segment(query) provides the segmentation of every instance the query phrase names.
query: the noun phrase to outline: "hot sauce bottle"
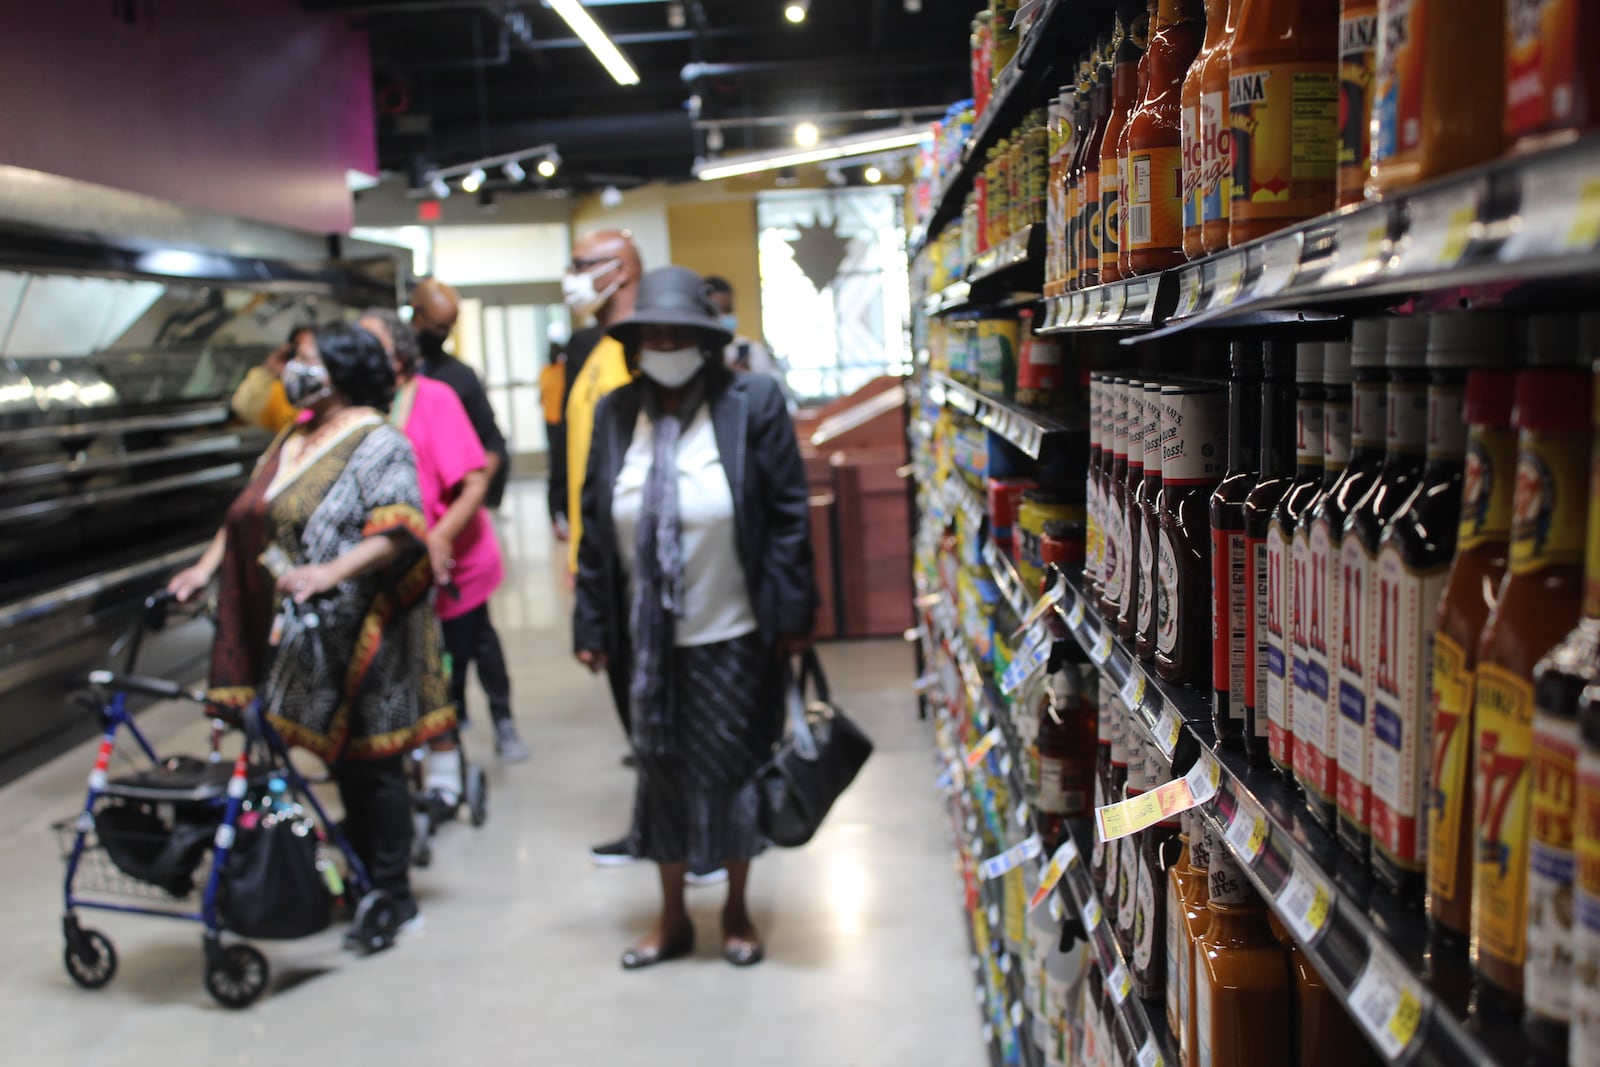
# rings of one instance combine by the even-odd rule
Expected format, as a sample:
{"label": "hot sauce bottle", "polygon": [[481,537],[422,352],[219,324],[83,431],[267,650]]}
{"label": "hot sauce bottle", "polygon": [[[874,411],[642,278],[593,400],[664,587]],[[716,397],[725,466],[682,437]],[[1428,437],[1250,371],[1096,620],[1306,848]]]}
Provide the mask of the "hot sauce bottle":
{"label": "hot sauce bottle", "polygon": [[1336,0],[1243,0],[1230,49],[1229,95],[1232,169],[1232,196],[1229,243],[1235,246],[1332,209],[1335,199],[1338,134],[1338,8]]}
{"label": "hot sauce bottle", "polygon": [[1511,412],[1516,376],[1512,371],[1477,370],[1468,375],[1465,414],[1468,432],[1456,553],[1435,618],[1432,677],[1433,713],[1428,811],[1427,910],[1433,954],[1440,962],[1439,973],[1449,972],[1452,963],[1465,963],[1471,916],[1471,887],[1473,878],[1474,756],[1472,722],[1478,641],[1497,599],[1508,560],[1517,447]]}
{"label": "hot sauce bottle", "polygon": [[1112,109],[1114,72],[1114,51],[1120,42],[1114,37],[1102,39],[1098,48],[1091,97],[1093,122],[1084,158],[1083,205],[1085,235],[1085,254],[1081,278],[1085,286],[1100,284],[1100,265],[1104,255],[1104,228],[1102,187],[1104,176],[1100,168],[1101,152]]}
{"label": "hot sauce bottle", "polygon": [[[1152,828],[1135,833],[1122,839],[1118,854],[1119,862],[1115,901],[1115,930],[1125,959],[1132,960],[1137,910],[1138,877],[1143,840]],[[1133,799],[1146,793],[1151,783],[1145,748],[1140,738],[1130,725],[1126,731],[1125,741],[1128,761],[1124,799]]]}
{"label": "hot sauce bottle", "polygon": [[1477,809],[1471,935],[1480,1011],[1508,1011],[1521,1002],[1526,954],[1530,787],[1528,764],[1532,753],[1535,694],[1532,677],[1536,664],[1579,620],[1587,497],[1585,479],[1590,443],[1589,377],[1586,371],[1541,368],[1522,372],[1518,378],[1514,416],[1520,434],[1509,570],[1479,643],[1474,716]]}
{"label": "hot sauce bottle", "polygon": [[1600,452],[1591,452],[1582,616],[1575,628],[1540,661],[1533,675],[1535,708],[1530,775],[1531,843],[1527,893],[1527,948],[1524,1031],[1532,1045],[1550,1057],[1565,1058],[1568,1052],[1568,1030],[1573,1018],[1574,956],[1573,952],[1574,830],[1580,738],[1579,703],[1586,686],[1600,679],[1600,499]]}
{"label": "hot sauce bottle", "polygon": [[1426,319],[1392,319],[1388,324],[1385,364],[1388,376],[1384,459],[1369,487],[1346,518],[1340,544],[1341,577],[1344,599],[1339,667],[1339,695],[1338,838],[1352,854],[1365,859],[1369,854],[1371,777],[1370,764],[1373,700],[1378,676],[1387,670],[1388,634],[1377,596],[1376,560],[1380,536],[1422,476],[1427,428],[1426,372],[1423,368],[1428,327]]}
{"label": "hot sauce bottle", "polygon": [[1211,581],[1213,724],[1217,738],[1224,743],[1241,744],[1245,731],[1249,588],[1249,570],[1245,547],[1244,502],[1255,483],[1259,469],[1262,353],[1259,344],[1237,341],[1232,345],[1228,400],[1227,468],[1222,480],[1209,500]]}
{"label": "hot sauce bottle", "polygon": [[1600,8],[1588,0],[1506,0],[1506,95],[1504,131],[1515,152],[1531,151],[1569,142],[1600,121],[1600,66],[1592,61],[1600,51]]}
{"label": "hot sauce bottle", "polygon": [[[1142,832],[1138,859],[1133,946],[1129,962],[1132,972],[1133,991],[1141,998],[1152,1000],[1162,998],[1165,983],[1171,980],[1168,970],[1165,941],[1168,930],[1169,874],[1179,862],[1181,851],[1179,819],[1174,814]],[[1145,791],[1160,787],[1163,767],[1160,754],[1152,742],[1145,740]]]}
{"label": "hot sauce bottle", "polygon": [[1600,1059],[1600,687],[1592,686],[1585,690],[1580,707],[1581,750],[1577,774],[1574,830],[1576,862],[1575,922],[1576,929],[1573,997],[1569,1065],[1586,1067]]}
{"label": "hot sauce bottle", "polygon": [[1084,584],[1090,595],[1098,598],[1099,579],[1098,572],[1103,520],[1099,487],[1099,470],[1102,454],[1103,391],[1100,374],[1090,375],[1090,443],[1086,479],[1087,522],[1086,529]]}
{"label": "hot sauce bottle", "polygon": [[1296,659],[1303,661],[1310,618],[1305,604],[1309,586],[1295,571],[1294,540],[1301,521],[1322,488],[1324,397],[1322,381],[1325,345],[1319,342],[1302,342],[1296,346],[1294,435],[1295,439],[1295,472],[1275,511],[1267,533],[1267,566],[1269,589],[1267,628],[1267,705],[1270,759],[1275,769],[1293,783],[1294,677]]}
{"label": "hot sauce bottle", "polygon": [[1332,545],[1325,532],[1320,556],[1313,547],[1318,511],[1347,468],[1351,447],[1351,343],[1331,341],[1323,350],[1323,479],[1295,529],[1293,559],[1298,603],[1295,636],[1293,747],[1295,779],[1306,792],[1308,808],[1320,810],[1322,824],[1332,826],[1336,817],[1336,761],[1328,756],[1336,751],[1335,723],[1329,717],[1329,690],[1335,678],[1331,672],[1329,619],[1330,595],[1329,551]]}
{"label": "hot sauce bottle", "polygon": [[[1116,9],[1117,23],[1121,30],[1114,61],[1112,105],[1101,147],[1100,164],[1101,185],[1102,251],[1100,262],[1100,279],[1102,283],[1120,279],[1120,231],[1122,174],[1118,153],[1123,134],[1138,102],[1138,68],[1148,24],[1144,3],[1139,0],[1119,0]],[[1146,29],[1138,28],[1142,21]]]}
{"label": "hot sauce bottle", "polygon": [[1294,993],[1294,1016],[1297,1058],[1295,1067],[1367,1067],[1381,1062],[1352,1017],[1287,929],[1268,911],[1268,926],[1286,954]]}
{"label": "hot sauce bottle", "polygon": [[1133,108],[1129,113],[1120,135],[1117,151],[1120,180],[1119,213],[1119,263],[1120,277],[1132,277],[1134,273],[1131,254],[1130,211],[1132,204],[1131,168],[1132,160],[1131,136],[1138,105],[1145,97],[1149,82],[1149,39],[1155,23],[1159,0],[1148,0],[1146,14],[1134,23],[1133,35],[1140,51],[1137,67],[1137,78]]}
{"label": "hot sauce bottle", "polygon": [[1126,640],[1133,637],[1137,620],[1139,575],[1145,561],[1139,554],[1143,513],[1141,494],[1144,488],[1145,437],[1148,427],[1144,398],[1146,382],[1130,378],[1129,387],[1129,451],[1127,473],[1124,487],[1125,511],[1122,526],[1123,535],[1124,579],[1118,611],[1113,621],[1120,637]]}
{"label": "hot sauce bottle", "polygon": [[1259,476],[1244,501],[1245,551],[1247,572],[1245,722],[1244,745],[1250,761],[1257,766],[1270,766],[1267,696],[1270,687],[1269,654],[1270,617],[1281,580],[1281,570],[1275,578],[1269,567],[1267,541],[1275,510],[1293,479],[1295,448],[1295,349],[1288,343],[1273,341],[1266,343],[1261,399]]}
{"label": "hot sauce bottle", "polygon": [[[1231,114],[1229,105],[1228,86],[1231,63],[1231,46],[1242,0],[1227,0],[1222,37],[1205,61],[1201,74],[1201,102],[1200,125],[1202,145],[1201,202],[1202,239],[1205,253],[1213,254],[1228,248],[1232,198]],[[1212,0],[1208,7],[1208,29],[1214,18],[1213,9],[1221,5],[1221,0]]]}
{"label": "hot sauce bottle", "polygon": [[[1121,799],[1120,786],[1114,787],[1115,745],[1118,727],[1117,692],[1108,672],[1102,672],[1099,677],[1097,707],[1097,749],[1094,805],[1098,808]],[[1102,842],[1096,833],[1090,860],[1090,874],[1097,893],[1104,899],[1110,871],[1115,867],[1115,842]]]}
{"label": "hot sauce bottle", "polygon": [[1196,811],[1185,813],[1190,839],[1187,870],[1178,872],[1178,886],[1182,894],[1176,913],[1169,909],[1169,951],[1168,1014],[1169,1028],[1178,1041],[1181,1061],[1186,1065],[1196,1061],[1198,1056],[1195,1028],[1194,992],[1195,958],[1199,939],[1209,927],[1211,913],[1208,908],[1210,849],[1202,818]]}
{"label": "hot sauce bottle", "polygon": [[1069,122],[1070,140],[1064,172],[1066,224],[1066,252],[1065,277],[1068,289],[1079,289],[1079,272],[1081,268],[1081,255],[1082,189],[1080,181],[1080,165],[1089,130],[1091,99],[1088,75],[1089,59],[1087,55],[1080,58],[1073,88]]}
{"label": "hot sauce bottle", "polygon": [[1228,424],[1226,391],[1216,385],[1188,384],[1162,387],[1163,418],[1176,434],[1163,444],[1162,483],[1159,508],[1157,635],[1156,671],[1164,680],[1177,683],[1197,682],[1209,673],[1210,629],[1210,598],[1206,595],[1211,583],[1209,500],[1224,472]]}
{"label": "hot sauce bottle", "polygon": [[1327,568],[1326,654],[1320,658],[1315,643],[1311,649],[1312,672],[1325,667],[1329,681],[1324,733],[1312,758],[1312,775],[1303,777],[1309,813],[1332,832],[1337,827],[1341,711],[1340,678],[1346,651],[1353,654],[1357,646],[1351,630],[1362,619],[1352,614],[1352,589],[1345,585],[1340,544],[1346,519],[1370,488],[1383,463],[1386,402],[1384,355],[1388,322],[1379,318],[1355,321],[1350,361],[1356,377],[1352,395],[1351,450],[1347,467],[1314,508],[1311,532],[1312,566]]}
{"label": "hot sauce bottle", "polygon": [[[1371,830],[1374,868],[1379,878],[1406,900],[1421,898],[1425,883],[1427,786],[1433,752],[1429,741],[1434,715],[1430,661],[1436,610],[1448,582],[1450,562],[1455,556],[1467,441],[1464,401],[1468,370],[1508,362],[1512,349],[1511,321],[1499,315],[1457,314],[1430,318],[1426,360],[1430,378],[1426,396],[1426,464],[1420,479],[1381,536],[1375,571],[1377,651],[1370,695]],[[1405,399],[1390,393],[1390,420],[1399,420]]]}
{"label": "hot sauce bottle", "polygon": [[1158,597],[1158,564],[1156,548],[1159,519],[1157,504],[1161,487],[1161,459],[1164,424],[1161,418],[1160,382],[1145,382],[1144,399],[1146,417],[1144,479],[1140,502],[1141,506],[1138,579],[1139,589],[1135,649],[1137,657],[1146,662],[1153,660],[1156,646],[1156,604]]}
{"label": "hot sauce bottle", "polygon": [[1341,207],[1362,201],[1372,162],[1371,141],[1371,120],[1376,72],[1378,32],[1378,0],[1341,0],[1339,29],[1339,129],[1337,203]]}
{"label": "hot sauce bottle", "polygon": [[[1101,615],[1114,626],[1121,605],[1127,574],[1126,544],[1126,489],[1131,430],[1134,419],[1131,402],[1132,391],[1130,378],[1119,376],[1113,382],[1113,459],[1106,485],[1106,559],[1103,589],[1100,602]],[[1142,381],[1139,385],[1139,394],[1142,400]]]}
{"label": "hot sauce bottle", "polygon": [[1372,113],[1372,175],[1366,193],[1373,198],[1497,157],[1502,147],[1502,129],[1487,117],[1504,113],[1505,18],[1502,0],[1380,0],[1376,87]]}
{"label": "hot sauce bottle", "polygon": [[1201,49],[1185,74],[1181,95],[1181,141],[1183,176],[1183,252],[1190,261],[1205,255],[1201,207],[1205,150],[1202,122],[1202,86],[1205,67],[1225,39],[1227,0],[1205,0],[1205,33]]}
{"label": "hot sauce bottle", "polygon": [[1182,94],[1185,77],[1200,48],[1204,32],[1202,0],[1159,0],[1147,54],[1146,91],[1130,122],[1129,142],[1130,156],[1125,188],[1129,202],[1129,228],[1124,235],[1133,274],[1147,274],[1183,264],[1184,202],[1182,140]]}

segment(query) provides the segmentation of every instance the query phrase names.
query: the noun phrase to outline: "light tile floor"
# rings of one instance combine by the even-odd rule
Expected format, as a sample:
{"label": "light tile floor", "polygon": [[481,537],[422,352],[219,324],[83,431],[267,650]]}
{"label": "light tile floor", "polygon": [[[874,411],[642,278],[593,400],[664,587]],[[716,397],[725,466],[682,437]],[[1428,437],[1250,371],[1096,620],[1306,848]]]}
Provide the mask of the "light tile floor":
{"label": "light tile floor", "polygon": [[[837,697],[874,737],[878,751],[812,846],[759,859],[750,892],[770,958],[754,970],[736,971],[717,956],[720,889],[690,890],[702,942],[695,958],[630,975],[618,968],[617,956],[650,922],[656,887],[652,867],[594,870],[584,849],[624,830],[632,781],[618,761],[624,747],[605,686],[573,664],[540,485],[514,487],[499,526],[515,575],[493,605],[513,670],[518,721],[535,754],[527,765],[499,766],[481,729],[468,737],[489,767],[492,815],[483,829],[449,825],[436,840],[435,866],[415,875],[427,926],[390,952],[360,960],[339,951],[336,932],[297,942],[259,944],[273,964],[274,989],[242,1014],[219,1008],[203,990],[198,926],[90,913],[121,955],[117,979],[99,993],[76,989],[60,965],[61,868],[50,823],[75,811],[94,752],[89,743],[0,790],[0,1065],[292,1065],[304,1062],[453,1067],[466,1064],[561,1063],[965,1067],[984,1061],[957,888],[926,727],[915,718],[910,650],[896,640],[824,646]],[[142,719],[163,752],[201,752],[205,734],[190,710],[156,708]]]}

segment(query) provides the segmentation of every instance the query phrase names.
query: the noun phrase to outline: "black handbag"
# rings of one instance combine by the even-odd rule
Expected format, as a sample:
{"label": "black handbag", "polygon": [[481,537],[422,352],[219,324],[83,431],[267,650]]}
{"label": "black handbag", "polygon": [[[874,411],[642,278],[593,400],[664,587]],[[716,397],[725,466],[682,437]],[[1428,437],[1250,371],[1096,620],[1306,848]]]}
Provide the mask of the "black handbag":
{"label": "black handbag", "polygon": [[270,816],[254,829],[240,831],[225,864],[217,902],[225,928],[242,936],[263,939],[291,939],[312,935],[327,928],[332,918],[332,897],[317,864],[318,844],[314,822],[308,818],[288,815],[276,818]]}
{"label": "black handbag", "polygon": [[[776,845],[796,848],[812,839],[832,805],[853,780],[874,749],[871,742],[849,717],[831,703],[827,681],[815,652],[808,650],[803,656],[800,674],[787,688],[789,733],[757,777],[763,833]],[[814,687],[815,699],[808,705],[804,697],[808,677]]]}

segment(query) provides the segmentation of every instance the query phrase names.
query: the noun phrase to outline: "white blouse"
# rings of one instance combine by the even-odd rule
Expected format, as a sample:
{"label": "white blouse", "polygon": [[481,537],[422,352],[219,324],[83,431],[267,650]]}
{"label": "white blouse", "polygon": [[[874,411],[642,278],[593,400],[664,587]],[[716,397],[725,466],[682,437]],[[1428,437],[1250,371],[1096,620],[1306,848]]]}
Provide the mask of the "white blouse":
{"label": "white blouse", "polygon": [[[675,643],[678,647],[701,646],[730,640],[755,632],[758,628],[737,546],[732,495],[707,408],[703,405],[680,435],[678,446],[678,489],[684,576],[684,614],[676,620]],[[612,512],[620,552],[628,581],[630,604],[636,561],[636,539],[645,486],[653,460],[654,424],[642,411],[613,489]]]}

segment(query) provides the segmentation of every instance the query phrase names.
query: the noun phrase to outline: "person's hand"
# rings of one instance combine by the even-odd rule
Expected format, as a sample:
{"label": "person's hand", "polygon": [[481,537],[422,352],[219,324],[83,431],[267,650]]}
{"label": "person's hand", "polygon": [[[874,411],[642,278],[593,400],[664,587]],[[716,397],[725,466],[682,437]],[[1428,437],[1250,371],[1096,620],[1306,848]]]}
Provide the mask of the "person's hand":
{"label": "person's hand", "polygon": [[182,603],[189,602],[208,586],[212,576],[211,572],[202,564],[196,564],[175,574],[168,582],[167,591],[173,594]]}
{"label": "person's hand", "polygon": [[279,594],[292,596],[296,604],[303,604],[313,597],[332,590],[338,585],[339,577],[332,567],[326,564],[309,564],[291,569],[278,579],[275,588]]}
{"label": "person's hand", "polygon": [[453,546],[449,541],[430,535],[427,544],[427,548],[435,585],[442,587],[452,584],[455,564],[453,556]]}
{"label": "person's hand", "polygon": [[813,643],[813,636],[807,632],[806,634],[785,634],[779,636],[777,645],[780,655],[785,658],[789,658],[800,655],[812,647]]}
{"label": "person's hand", "polygon": [[606,652],[598,650],[580,650],[576,652],[576,659],[595,674],[600,674],[606,672],[608,665],[608,657]]}
{"label": "person's hand", "polygon": [[284,344],[273,350],[263,362],[262,366],[275,377],[281,377],[284,369],[294,353],[294,348],[288,344]]}

